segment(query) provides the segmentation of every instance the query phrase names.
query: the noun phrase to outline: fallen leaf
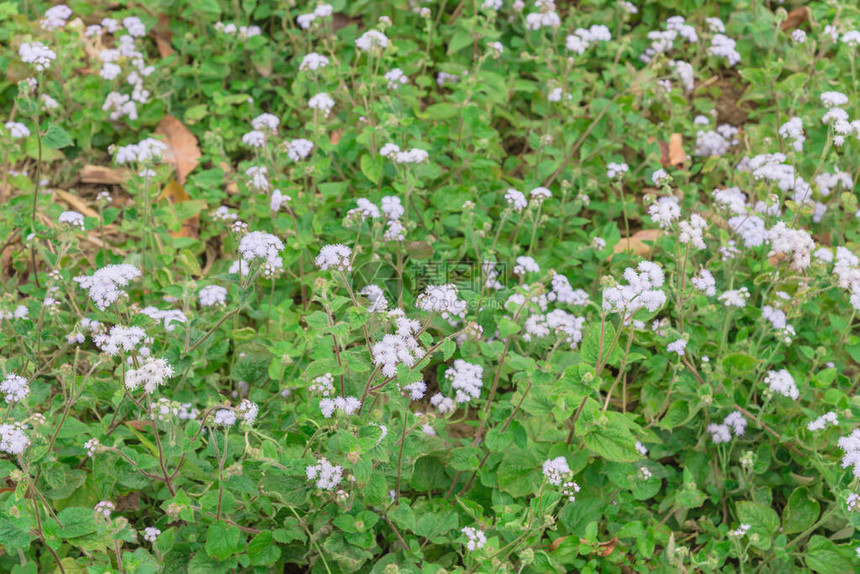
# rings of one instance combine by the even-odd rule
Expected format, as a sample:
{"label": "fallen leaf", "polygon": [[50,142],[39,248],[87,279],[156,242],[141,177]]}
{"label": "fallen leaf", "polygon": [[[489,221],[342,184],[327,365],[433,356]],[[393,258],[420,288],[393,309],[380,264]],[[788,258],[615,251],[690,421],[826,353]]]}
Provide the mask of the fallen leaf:
{"label": "fallen leaf", "polygon": [[[159,200],[167,200],[171,205],[191,200],[191,198],[185,190],[183,186],[175,180],[171,180],[164,188],[159,196]],[[199,215],[195,215],[182,221],[180,230],[175,232],[170,232],[171,237],[179,237],[198,238],[200,225],[199,220]]]}
{"label": "fallen leaf", "polygon": [[197,139],[179,119],[170,115],[164,115],[155,132],[156,134],[165,136],[165,142],[168,147],[164,159],[169,162],[174,164],[177,172],[177,179],[180,184],[184,185],[188,174],[196,167],[202,154],[199,149]]}
{"label": "fallen leaf", "polygon": [[342,128],[336,130],[332,132],[329,139],[329,143],[332,145],[337,145],[341,139],[344,132]]}
{"label": "fallen leaf", "polygon": [[618,539],[616,535],[612,540],[598,543],[598,547],[597,554],[602,557],[605,557],[611,554],[617,545]]}
{"label": "fallen leaf", "polygon": [[82,182],[94,184],[111,184],[116,185],[123,184],[127,179],[129,175],[128,171],[124,169],[116,169],[107,167],[92,165],[85,165],[80,172],[79,176]]}
{"label": "fallen leaf", "polygon": [[99,218],[99,213],[92,209],[80,198],[68,192],[56,188],[53,192],[55,200],[59,200],[68,205],[76,211],[88,217],[92,217]]}
{"label": "fallen leaf", "polygon": [[658,144],[660,151],[660,163],[662,167],[670,167],[669,158],[669,147],[668,143],[661,140],[657,140],[653,137],[650,137],[648,141],[649,144],[656,142]]}
{"label": "fallen leaf", "polygon": [[134,491],[124,496],[119,496],[115,498],[116,502],[116,512],[131,511],[136,511],[140,510],[140,495],[138,491]]}
{"label": "fallen leaf", "polygon": [[781,29],[784,31],[789,31],[798,27],[809,19],[809,9],[804,6],[790,11],[781,25]]}
{"label": "fallen leaf", "polygon": [[166,58],[175,53],[175,51],[172,47],[171,43],[172,39],[172,33],[170,30],[170,22],[169,17],[164,14],[159,14],[157,24],[151,31],[151,35],[155,40],[159,53],[162,58]]}
{"label": "fallen leaf", "polygon": [[678,169],[684,169],[686,162],[686,154],[683,149],[682,144],[682,135],[679,133],[673,133],[670,138],[668,146],[668,157],[670,165]]}
{"label": "fallen leaf", "polygon": [[643,242],[648,241],[653,242],[662,234],[662,230],[658,229],[639,230],[629,238],[622,238],[620,242],[616,244],[613,250],[613,254],[606,259],[611,260],[613,255],[629,251],[635,255],[642,257],[646,257],[650,254],[652,247]]}
{"label": "fallen leaf", "polygon": [[152,422],[148,421],[139,421],[136,420],[132,421],[126,421],[125,425],[139,432],[144,432],[147,427],[152,427]]}

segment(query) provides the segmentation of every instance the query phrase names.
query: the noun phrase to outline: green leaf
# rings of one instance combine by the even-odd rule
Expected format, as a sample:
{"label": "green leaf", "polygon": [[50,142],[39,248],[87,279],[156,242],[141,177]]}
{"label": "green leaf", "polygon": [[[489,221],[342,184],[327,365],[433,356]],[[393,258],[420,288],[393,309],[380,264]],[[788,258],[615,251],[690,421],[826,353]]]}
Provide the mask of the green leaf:
{"label": "green leaf", "polygon": [[816,535],[811,537],[805,555],[805,561],[807,566],[814,571],[825,574],[835,574],[856,571],[853,560],[849,557],[852,552],[851,548],[841,547],[823,536]]}
{"label": "green leaf", "polygon": [[279,547],[273,543],[273,535],[271,531],[264,531],[257,535],[249,542],[247,551],[252,564],[256,566],[267,566],[272,564],[277,561],[280,556],[281,552]]}
{"label": "green leaf", "polygon": [[71,507],[63,510],[58,514],[59,522],[63,525],[56,531],[56,535],[61,538],[72,538],[84,536],[92,533],[97,530],[97,526],[92,508]]}
{"label": "green leaf", "polygon": [[454,35],[449,43],[447,53],[449,54],[453,54],[473,43],[473,38],[471,33],[465,30],[459,30]]}
{"label": "green leaf", "polygon": [[451,103],[443,102],[441,103],[434,104],[426,108],[420,117],[432,120],[443,120],[452,118],[458,115],[459,111],[459,107]]}
{"label": "green leaf", "polygon": [[800,487],[795,489],[789,497],[788,501],[783,511],[782,520],[784,534],[790,534],[804,531],[809,527],[817,520],[820,513],[820,506],[818,502],[810,496],[810,493],[806,487]]}
{"label": "green leaf", "polygon": [[517,497],[536,493],[540,485],[541,479],[540,464],[531,450],[513,448],[507,451],[497,471],[497,477],[499,488],[512,496]]}
{"label": "green leaf", "polygon": [[365,154],[361,156],[360,165],[362,173],[373,183],[378,183],[381,177],[383,166],[382,158],[378,155],[372,156],[368,154]]}
{"label": "green leaf", "polygon": [[0,516],[0,541],[9,548],[17,548],[26,549],[34,537],[28,533],[27,529],[21,527],[10,519],[5,517]]}
{"label": "green leaf", "polygon": [[498,326],[500,335],[503,339],[520,331],[520,326],[508,318],[504,317],[499,321]]}
{"label": "green leaf", "polygon": [[642,458],[635,449],[636,439],[628,428],[618,417],[615,413],[606,413],[609,419],[606,424],[596,424],[590,428],[584,439],[587,447],[596,455],[608,461],[615,462],[634,462]]}
{"label": "green leaf", "polygon": [[48,127],[42,139],[44,145],[51,149],[60,149],[74,145],[74,143],[70,135],[62,128],[52,123],[48,125]]}
{"label": "green leaf", "polygon": [[208,556],[220,560],[224,560],[228,558],[236,551],[239,545],[240,531],[237,527],[228,525],[222,521],[216,521],[209,526],[206,536],[205,549]]}
{"label": "green leaf", "polygon": [[749,534],[758,534],[760,539],[752,544],[763,550],[769,549],[771,545],[771,539],[779,527],[780,521],[776,512],[768,506],[756,502],[746,501],[742,501],[737,504],[738,519],[744,524],[749,524],[751,528]]}

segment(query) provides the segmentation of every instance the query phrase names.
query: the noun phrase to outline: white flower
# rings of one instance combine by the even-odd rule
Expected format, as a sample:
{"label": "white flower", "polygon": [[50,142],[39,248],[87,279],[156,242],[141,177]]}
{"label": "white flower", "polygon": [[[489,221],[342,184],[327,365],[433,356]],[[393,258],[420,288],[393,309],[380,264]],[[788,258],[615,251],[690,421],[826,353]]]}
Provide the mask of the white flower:
{"label": "white flower", "polygon": [[108,265],[97,271],[91,276],[78,276],[73,279],[82,288],[88,290],[90,297],[99,309],[104,310],[124,294],[123,288],[131,281],[142,274],[137,267],[127,264],[118,264],[116,265]]}
{"label": "white flower", "polygon": [[618,163],[610,162],[607,167],[607,176],[609,179],[613,179],[628,172],[629,168],[628,164],[624,163]]}
{"label": "white flower", "polygon": [[411,383],[402,387],[401,391],[409,394],[411,400],[415,401],[420,400],[425,396],[427,389],[427,384],[423,381],[416,381],[418,382]]}
{"label": "white flower", "polygon": [[832,424],[834,426],[838,426],[838,420],[836,412],[831,411],[819,417],[807,425],[808,431],[817,431],[825,429],[828,423]]}
{"label": "white flower", "polygon": [[435,406],[440,413],[443,414],[454,411],[456,409],[456,405],[453,400],[453,399],[446,397],[441,393],[437,393],[430,399],[431,405]]}
{"label": "white flower", "polygon": [[541,204],[544,200],[552,198],[552,192],[548,189],[544,187],[538,187],[530,190],[530,196],[531,200],[539,204]]}
{"label": "white flower", "polygon": [[342,244],[333,244],[323,246],[319,254],[315,259],[316,266],[323,270],[333,269],[341,271],[351,271],[352,267],[351,256],[352,258],[352,250],[348,247]]}
{"label": "white flower", "polygon": [[242,419],[249,424],[252,424],[257,418],[259,411],[259,405],[247,399],[243,399],[237,407],[238,417]]}
{"label": "white flower", "polygon": [[736,41],[722,34],[716,34],[712,39],[711,45],[709,49],[709,53],[717,57],[725,58],[730,66],[734,66],[739,63],[741,58],[740,55],[735,48]]}
{"label": "white flower", "polygon": [[242,136],[242,142],[250,147],[261,148],[265,146],[266,136],[262,131],[256,130],[247,133]]}
{"label": "white flower", "polygon": [[343,467],[339,465],[333,465],[325,458],[319,458],[316,465],[309,465],[306,469],[306,476],[308,480],[314,480],[317,487],[323,490],[332,490],[339,485],[343,477]]}
{"label": "white flower", "polygon": [[393,90],[397,90],[400,86],[408,83],[409,79],[400,68],[394,68],[385,74],[384,78],[386,79],[388,89]]}
{"label": "white flower", "polygon": [[670,176],[668,174],[664,169],[660,168],[652,173],[651,180],[654,185],[660,185],[670,180]]}
{"label": "white flower", "polygon": [[505,198],[508,204],[511,205],[514,210],[521,213],[527,206],[527,200],[524,194],[514,189],[508,189],[505,194]]}
{"label": "white flower", "polygon": [[308,101],[308,106],[312,109],[323,111],[325,117],[328,117],[335,104],[334,100],[326,93],[318,93],[310,98]]}
{"label": "white flower", "polygon": [[246,169],[245,173],[250,179],[250,186],[261,191],[267,191],[269,188],[269,183],[266,175],[267,173],[267,167],[253,166]]}
{"label": "white flower", "polygon": [[523,276],[527,273],[532,272],[536,273],[540,271],[540,268],[533,258],[526,256],[517,257],[516,264],[513,269],[514,275]]}
{"label": "white flower", "polygon": [[144,530],[144,539],[149,542],[153,543],[156,542],[157,538],[161,533],[160,529],[153,527],[146,527]]}
{"label": "white flower", "polygon": [[303,59],[300,65],[300,71],[316,71],[327,66],[330,60],[326,56],[313,52],[306,55]]}
{"label": "white flower", "polygon": [[255,260],[260,259],[271,265],[277,266],[281,262],[279,253],[285,248],[281,240],[272,234],[266,232],[254,231],[243,236],[239,243],[238,250],[244,261],[250,263]]}
{"label": "white flower", "polygon": [[0,390],[5,396],[6,403],[11,403],[23,401],[30,393],[29,383],[27,379],[18,375],[13,372],[9,372],[0,383]]}
{"label": "white flower", "polygon": [[300,161],[306,159],[314,148],[314,143],[306,139],[295,139],[285,143],[286,150],[289,158],[294,161]]}
{"label": "white flower", "polygon": [[481,549],[486,544],[487,540],[486,536],[482,530],[471,527],[465,527],[460,530],[468,540],[466,546],[468,551],[473,551]]}
{"label": "white flower", "polygon": [[635,447],[638,453],[643,457],[648,455],[648,449],[639,441],[635,442]]}
{"label": "white flower", "polygon": [[10,424],[4,423],[0,425],[0,451],[11,454],[18,455],[22,453],[30,443],[30,439],[24,432],[25,427],[19,423]]}
{"label": "white flower", "polygon": [[685,349],[687,344],[687,340],[683,339],[679,339],[667,345],[667,352],[679,354],[677,355],[681,356],[685,356]]}
{"label": "white flower", "polygon": [[58,219],[59,223],[68,225],[70,227],[76,227],[81,230],[85,230],[84,215],[76,211],[66,211],[61,213]]}
{"label": "white flower", "polygon": [[810,265],[812,252],[815,248],[815,242],[807,231],[788,228],[784,222],[780,221],[767,232],[767,239],[770,243],[772,248],[770,255],[777,254],[787,254],[791,256],[790,268],[799,271],[803,271]]}
{"label": "white flower", "polygon": [[115,325],[111,327],[109,334],[97,334],[93,336],[93,340],[97,347],[103,352],[111,356],[132,351],[144,340],[146,334],[143,328],[135,326],[127,327],[119,325]]}
{"label": "white flower", "polygon": [[100,516],[106,519],[110,517],[113,510],[115,510],[115,506],[112,502],[108,501],[101,501],[95,505],[94,510],[95,514]]}
{"label": "white flower", "polygon": [[198,292],[199,302],[202,307],[210,307],[216,305],[226,305],[227,289],[218,285],[209,285],[204,287]]}
{"label": "white flower", "polygon": [[428,312],[436,312],[440,313],[443,319],[447,319],[451,316],[464,318],[467,305],[465,301],[459,298],[456,286],[452,284],[445,285],[430,285],[426,287],[424,292],[416,299],[416,306],[421,309]]}
{"label": "white flower", "polygon": [[821,94],[820,99],[825,106],[829,108],[843,106],[849,102],[849,98],[843,93],[835,91],[829,91]]}
{"label": "white flower", "polygon": [[666,229],[670,227],[671,223],[679,217],[681,213],[677,198],[673,196],[669,197],[661,197],[653,204],[649,208],[649,214],[654,222],[656,222],[661,228]]}
{"label": "white flower", "polygon": [[698,214],[695,213],[690,216],[689,222],[682,220],[679,224],[680,233],[679,234],[679,240],[683,245],[691,244],[697,249],[705,249],[706,245],[704,242],[704,231],[707,226],[706,220]]}
{"label": "white flower", "polygon": [[67,20],[71,17],[72,11],[68,6],[60,4],[52,7],[45,11],[44,17],[40,22],[41,27],[46,30],[61,28],[67,24]]}
{"label": "white flower", "polygon": [[146,35],[146,30],[145,26],[142,22],[138,17],[127,17],[122,20],[124,26],[129,33],[133,37],[142,37]]}
{"label": "white flower", "polygon": [[[845,453],[842,460],[842,468],[847,468],[853,465],[853,474],[855,478],[860,477],[860,429],[855,429],[851,434],[840,438],[838,442],[838,447]],[[2,449],[2,444],[0,444],[0,449]]]}
{"label": "white flower", "polygon": [[456,391],[455,399],[457,403],[463,403],[468,402],[473,398],[479,398],[482,386],[483,367],[465,361],[461,359],[457,359],[452,366],[445,371],[445,377]]}
{"label": "white flower", "polygon": [[29,43],[25,42],[20,45],[18,53],[24,63],[32,64],[37,71],[43,71],[50,67],[52,61],[56,59],[56,53],[39,42],[35,42]]}
{"label": "white flower", "polygon": [[604,288],[602,309],[609,312],[622,312],[626,315],[630,315],[638,309],[643,307],[652,312],[660,308],[666,302],[666,294],[660,289],[665,281],[662,269],[652,262],[643,261],[637,266],[638,272],[632,268],[627,268],[624,273],[624,277],[628,284]]}
{"label": "white flower", "polygon": [[557,486],[561,485],[563,481],[571,475],[571,472],[569,466],[565,457],[561,456],[554,459],[548,459],[543,463],[542,470],[549,483]]}
{"label": "white flower", "polygon": [[745,307],[746,303],[750,296],[747,287],[743,287],[739,289],[726,291],[719,296],[718,299],[723,302],[726,307],[736,307],[741,308]]}
{"label": "white flower", "polygon": [[739,235],[743,240],[746,247],[752,248],[760,246],[766,241],[767,235],[764,220],[755,215],[739,215],[729,219],[727,223],[730,229]]}
{"label": "white flower", "polygon": [[228,427],[233,425],[236,423],[237,417],[236,413],[230,409],[219,409],[215,414],[213,420],[213,424]]}
{"label": "white flower", "polygon": [[22,123],[9,121],[4,124],[6,129],[9,133],[11,137],[16,139],[30,136],[30,130]]}
{"label": "white flower", "polygon": [[126,372],[125,384],[129,391],[133,391],[142,386],[145,392],[150,395],[154,393],[157,388],[165,383],[168,378],[172,377],[174,373],[173,369],[165,359],[148,358],[136,369],[132,369]]}
{"label": "white flower", "polygon": [[157,321],[161,321],[166,331],[170,332],[175,329],[175,325],[171,323],[176,322],[183,323],[187,321],[187,318],[182,311],[173,309],[161,310],[153,306],[148,306],[140,310],[140,313],[149,317]]}
{"label": "white flower", "polygon": [[377,48],[384,51],[388,44],[388,38],[382,33],[376,30],[369,30],[356,39],[355,42],[356,46],[363,51],[370,51]]}
{"label": "white flower", "polygon": [[361,289],[360,294],[364,296],[369,300],[368,311],[375,313],[384,312],[388,310],[388,302],[382,289],[376,285],[370,284]]}
{"label": "white flower", "polygon": [[765,378],[765,382],[774,393],[778,393],[796,400],[799,396],[799,392],[791,375],[787,370],[782,369],[778,371],[770,370]]}
{"label": "white flower", "polygon": [[324,398],[320,400],[319,405],[321,411],[325,418],[330,418],[336,409],[347,415],[355,414],[361,406],[361,401],[357,398],[353,396],[344,397],[338,396],[333,399],[329,398]]}

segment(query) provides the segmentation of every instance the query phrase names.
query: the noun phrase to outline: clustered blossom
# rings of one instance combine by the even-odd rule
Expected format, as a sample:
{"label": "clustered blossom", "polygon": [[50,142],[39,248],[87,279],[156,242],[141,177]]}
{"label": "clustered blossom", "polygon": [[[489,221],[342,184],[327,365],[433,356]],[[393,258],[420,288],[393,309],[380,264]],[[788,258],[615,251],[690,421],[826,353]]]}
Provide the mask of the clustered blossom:
{"label": "clustered blossom", "polygon": [[679,222],[679,240],[682,244],[687,245],[691,244],[695,248],[699,250],[705,249],[706,245],[704,241],[704,232],[707,227],[707,222],[703,217],[695,213],[690,216],[689,221],[683,221]]}
{"label": "clustered blossom", "polygon": [[309,465],[306,469],[307,480],[313,480],[319,489],[331,491],[339,485],[343,477],[343,467],[339,465],[333,465],[325,458],[319,458],[316,465]]}
{"label": "clustered blossom", "polygon": [[39,42],[33,42],[29,43],[25,42],[20,45],[18,53],[20,58],[24,63],[31,64],[39,72],[46,70],[57,57],[56,53],[52,50]]}
{"label": "clustered blossom", "polygon": [[275,236],[266,232],[254,231],[243,236],[239,243],[238,250],[243,262],[249,265],[258,259],[264,263],[266,274],[270,275],[283,267],[283,262],[279,254],[284,248],[283,242]]}
{"label": "clustered blossom", "polygon": [[842,468],[854,467],[852,468],[854,478],[860,478],[860,429],[854,429],[851,434],[840,438],[838,442],[838,446],[844,453],[842,461]]}
{"label": "clustered blossom", "polygon": [[140,314],[147,316],[156,321],[161,321],[166,331],[171,332],[175,329],[176,325],[173,324],[174,322],[183,323],[187,322],[187,318],[182,311],[174,309],[161,310],[153,306],[148,306],[141,309]]}
{"label": "clustered blossom", "polygon": [[831,411],[819,417],[807,425],[807,429],[810,431],[817,431],[825,429],[829,423],[834,426],[838,426],[838,418],[835,412]]}
{"label": "clustered blossom", "polygon": [[153,527],[146,527],[144,530],[144,539],[151,543],[155,543],[158,537],[161,533],[160,529]]}
{"label": "clustered blossom", "polygon": [[810,265],[812,252],[815,248],[815,244],[810,234],[803,230],[788,228],[784,222],[780,221],[767,232],[767,240],[771,246],[771,254],[787,254],[790,258],[790,267],[795,270],[802,271]]}
{"label": "clustered blossom", "polygon": [[696,29],[686,23],[684,18],[680,16],[674,16],[667,19],[665,23],[665,30],[659,31],[650,31],[647,38],[651,40],[651,44],[640,57],[643,62],[648,63],[657,55],[673,49],[676,38],[680,38],[684,41],[694,43],[698,41],[698,37]]}
{"label": "clustered blossom", "polygon": [[785,368],[778,371],[774,370],[769,370],[764,380],[772,392],[797,400],[799,396],[799,392],[792,376]]}
{"label": "clustered blossom", "polygon": [[328,117],[335,104],[334,100],[326,93],[318,93],[310,98],[308,101],[309,108],[323,112],[324,117]]}
{"label": "clustered blossom", "polygon": [[468,540],[466,547],[468,551],[473,551],[481,549],[486,544],[487,540],[485,533],[482,530],[471,527],[465,527],[460,530]]}
{"label": "clustered blossom", "polygon": [[649,207],[649,214],[654,222],[658,224],[661,228],[666,229],[670,227],[672,222],[680,216],[680,206],[676,197],[672,196],[670,197],[662,197]]}
{"label": "clustered blossom", "polygon": [[201,289],[198,294],[200,305],[203,307],[209,307],[217,305],[226,305],[227,289],[221,286],[215,285],[208,285]]}
{"label": "clustered blossom", "polygon": [[521,256],[516,258],[516,264],[513,269],[514,274],[521,276],[523,276],[527,273],[536,273],[540,271],[540,268],[533,258],[526,256]]}
{"label": "clustered blossom", "polygon": [[26,427],[20,423],[4,423],[0,425],[0,451],[15,455],[21,454],[30,445],[30,440],[24,431]]}
{"label": "clustered blossom", "polygon": [[299,138],[289,141],[284,144],[289,158],[293,161],[297,162],[306,159],[310,154],[314,147],[314,143],[306,139]]}
{"label": "clustered blossom", "polygon": [[115,510],[115,506],[112,502],[108,501],[101,501],[95,505],[94,510],[95,514],[105,519],[110,518],[111,514]]}
{"label": "clustered blossom", "polygon": [[85,230],[84,215],[76,211],[64,211],[58,218],[58,222],[81,230]]}
{"label": "clustered blossom", "polygon": [[372,348],[372,355],[374,363],[381,368],[381,372],[388,377],[396,377],[398,364],[403,364],[409,368],[426,355],[417,339],[421,326],[419,321],[407,318],[401,309],[397,309],[388,313],[388,318],[393,319],[396,326],[395,334],[387,334],[383,336],[382,340],[374,344]]}
{"label": "clustered blossom", "polygon": [[103,352],[111,356],[115,356],[121,353],[127,353],[133,351],[145,338],[146,334],[143,328],[135,326],[128,327],[119,325],[113,325],[108,334],[97,334],[93,336],[93,340],[97,347]]}
{"label": "clustered blossom", "polygon": [[715,34],[711,41],[711,45],[708,52],[713,56],[726,59],[729,65],[733,67],[740,62],[741,57],[735,48],[736,41],[722,34]]}
{"label": "clustered blossom", "polygon": [[319,393],[326,397],[333,393],[334,389],[333,385],[334,379],[332,373],[324,373],[324,374],[316,377],[309,387],[310,392]]}
{"label": "clustered blossom", "polygon": [[111,264],[100,269],[90,276],[78,276],[73,279],[82,288],[88,291],[90,297],[99,309],[104,310],[126,293],[122,289],[142,274],[137,267],[129,264]]}
{"label": "clustered blossom", "polygon": [[588,304],[589,300],[588,293],[582,289],[578,289],[574,290],[566,276],[559,274],[554,274],[551,280],[551,291],[547,295],[548,302],[555,302],[577,306],[584,306]]}
{"label": "clustered blossom", "polygon": [[742,308],[746,306],[746,303],[750,296],[748,288],[742,286],[740,289],[734,290],[729,290],[722,293],[718,298],[727,307],[731,307]]}
{"label": "clustered blossom", "polygon": [[713,423],[707,426],[707,431],[711,434],[713,443],[718,444],[731,441],[732,436],[732,431],[736,437],[744,434],[747,425],[747,421],[743,415],[738,411],[734,411],[724,418],[721,424]]}
{"label": "clustered blossom", "polygon": [[16,139],[28,137],[30,136],[30,132],[28,128],[23,123],[17,122],[9,121],[4,124],[4,126],[9,133],[12,138]]}
{"label": "clustered blossom", "polygon": [[138,368],[127,371],[125,378],[125,384],[129,391],[134,391],[141,386],[147,394],[153,394],[158,387],[163,385],[168,378],[172,377],[174,373],[173,369],[165,359],[147,358]]}
{"label": "clustered blossom", "polygon": [[300,65],[300,71],[308,71],[315,72],[327,66],[329,62],[328,57],[314,52],[305,55]]}
{"label": "clustered blossom", "polygon": [[320,400],[319,405],[321,412],[325,418],[330,418],[336,410],[342,412],[346,415],[351,415],[356,413],[361,406],[361,401],[357,398],[353,396],[344,397],[338,396],[333,399],[329,398],[324,398]]}
{"label": "clustered blossom", "polygon": [[644,307],[652,312],[660,308],[666,301],[666,296],[661,288],[665,280],[662,269],[655,263],[642,260],[637,267],[638,271],[628,267],[623,275],[628,285],[620,285],[604,288],[602,310],[613,313],[618,312],[628,316],[637,310]]}
{"label": "clustered blossom", "polygon": [[685,351],[687,344],[687,340],[683,339],[679,339],[667,345],[667,351],[671,353],[675,353],[681,356],[685,356]]}
{"label": "clustered blossom", "polygon": [[21,402],[30,394],[29,381],[25,378],[10,371],[0,382],[0,393],[4,394],[7,403]]}
{"label": "clustered blossom", "polygon": [[230,409],[221,409],[216,411],[213,419],[213,423],[218,426],[229,427],[234,425],[237,420],[237,416],[236,412]]}
{"label": "clustered blossom", "polygon": [[512,208],[516,212],[520,213],[527,207],[528,203],[524,194],[516,189],[508,189],[505,194],[505,200]]}
{"label": "clustered blossom", "polygon": [[376,50],[385,50],[389,41],[386,35],[376,30],[369,30],[355,40],[356,47],[363,51],[369,52]]}
{"label": "clustered blossom", "polygon": [[429,155],[427,151],[418,148],[414,148],[407,150],[402,150],[398,145],[391,143],[384,144],[379,152],[381,156],[386,157],[398,164],[412,164],[423,163],[429,159]]}
{"label": "clustered blossom", "polygon": [[560,486],[564,480],[570,476],[571,472],[565,457],[561,456],[554,459],[548,459],[543,463],[542,470],[544,475],[550,483],[556,486]]}
{"label": "clustered blossom", "polygon": [[567,36],[565,43],[567,49],[577,54],[583,54],[590,45],[597,42],[607,42],[611,40],[611,34],[608,28],[604,25],[594,25],[587,29],[579,28],[572,34]]}
{"label": "clustered blossom", "polygon": [[610,179],[614,179],[619,176],[620,176],[629,171],[629,166],[625,163],[614,163],[612,162],[607,165],[607,177]]}
{"label": "clustered blossom", "polygon": [[483,373],[483,367],[465,361],[461,359],[454,360],[453,366],[447,369],[445,373],[445,379],[451,383],[452,388],[456,391],[454,400],[458,403],[465,403],[474,398],[479,398],[483,383],[482,379]]}
{"label": "clustered blossom", "polygon": [[351,271],[352,267],[351,256],[352,258],[352,250],[348,247],[342,244],[333,244],[323,246],[315,260],[316,266],[323,270],[328,270],[330,269],[342,271]]}
{"label": "clustered blossom", "polygon": [[455,317],[464,318],[467,304],[464,300],[459,298],[457,287],[453,284],[446,285],[430,285],[426,287],[424,292],[417,298],[416,303],[417,307],[428,312],[438,312],[444,320]]}

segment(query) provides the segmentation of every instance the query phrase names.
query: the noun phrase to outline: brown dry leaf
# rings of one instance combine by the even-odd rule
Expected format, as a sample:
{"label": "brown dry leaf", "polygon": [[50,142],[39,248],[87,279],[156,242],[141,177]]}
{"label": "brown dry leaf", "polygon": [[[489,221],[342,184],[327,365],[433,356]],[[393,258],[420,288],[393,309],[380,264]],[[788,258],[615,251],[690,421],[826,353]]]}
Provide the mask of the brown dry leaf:
{"label": "brown dry leaf", "polygon": [[558,549],[563,542],[567,537],[568,536],[561,536],[555,540],[549,545],[547,547],[550,551],[554,551]]}
{"label": "brown dry leaf", "polygon": [[337,145],[341,139],[344,132],[343,127],[332,132],[329,139],[331,145]]}
{"label": "brown dry leaf", "polygon": [[162,58],[166,58],[176,52],[171,46],[172,34],[170,30],[170,22],[169,17],[164,14],[159,14],[157,23],[151,32],[151,35],[155,40],[159,53]]}
{"label": "brown dry leaf", "polygon": [[56,188],[53,192],[55,201],[58,200],[68,205],[85,216],[99,218],[99,213],[92,209],[80,198],[68,192]]}
{"label": "brown dry leaf", "polygon": [[146,427],[151,427],[153,422],[147,421],[139,421],[135,420],[133,421],[126,421],[125,425],[139,432],[145,432]]}
{"label": "brown dry leaf", "polygon": [[[159,200],[167,200],[169,203],[174,204],[191,200],[191,198],[185,190],[183,186],[175,180],[171,180],[164,188],[159,196]],[[183,221],[179,231],[169,233],[173,237],[179,237],[198,238],[200,225],[199,220],[199,215],[195,215]]]}
{"label": "brown dry leaf", "polygon": [[128,171],[124,169],[117,169],[93,165],[85,165],[82,169],[79,175],[82,182],[86,183],[107,185],[111,184],[116,185],[123,184],[127,179],[129,175]]}
{"label": "brown dry leaf", "polygon": [[781,29],[784,31],[790,31],[800,26],[809,19],[809,9],[803,5],[802,7],[795,9],[788,13],[786,20],[781,25]]}
{"label": "brown dry leaf", "polygon": [[138,491],[134,491],[126,495],[116,497],[116,512],[131,511],[136,511],[140,510],[140,495]]}
{"label": "brown dry leaf", "polygon": [[670,138],[668,146],[668,159],[670,165],[678,169],[684,169],[686,162],[686,154],[683,149],[682,142],[682,135],[679,133],[673,133]]}
{"label": "brown dry leaf", "polygon": [[170,115],[164,115],[155,132],[156,134],[165,136],[165,142],[168,147],[164,159],[175,165],[177,172],[177,179],[180,184],[184,185],[188,174],[198,165],[201,154],[197,139],[179,119]]}
{"label": "brown dry leaf", "polygon": [[598,547],[597,554],[602,557],[605,557],[611,554],[615,548],[618,542],[617,535],[611,540],[607,541],[598,543]]}
{"label": "brown dry leaf", "polygon": [[656,142],[659,146],[660,152],[660,162],[662,167],[670,167],[669,158],[669,147],[668,143],[661,140],[657,140],[653,137],[650,137],[648,141],[649,144]]}
{"label": "brown dry leaf", "polygon": [[608,256],[608,260],[611,260],[614,254],[622,253],[629,250],[635,255],[642,257],[646,257],[650,254],[652,247],[643,242],[648,241],[653,242],[662,234],[662,230],[658,229],[639,230],[629,238],[622,238],[620,242],[616,244],[613,250],[613,255]]}

